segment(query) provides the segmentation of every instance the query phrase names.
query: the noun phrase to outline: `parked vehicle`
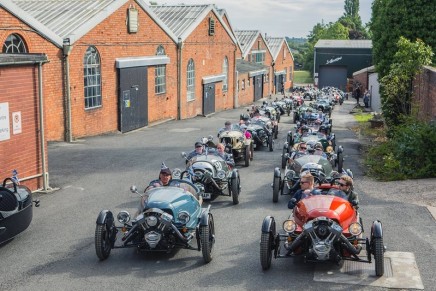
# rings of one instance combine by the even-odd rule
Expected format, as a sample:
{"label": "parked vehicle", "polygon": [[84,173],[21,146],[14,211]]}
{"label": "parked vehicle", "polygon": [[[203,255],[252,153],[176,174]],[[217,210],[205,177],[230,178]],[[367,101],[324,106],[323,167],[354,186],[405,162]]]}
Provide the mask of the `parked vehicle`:
{"label": "parked vehicle", "polygon": [[[361,218],[353,204],[348,201],[344,192],[338,190],[336,186],[331,186],[323,189],[323,195],[317,195],[302,199],[294,207],[292,216],[284,221],[282,231],[277,230],[276,219],[272,216],[266,216],[263,221],[261,229],[260,252],[260,260],[262,268],[267,271],[271,265],[272,257],[277,258],[303,257],[306,262],[323,262],[330,261],[338,264],[343,260],[349,260],[359,262],[371,263],[373,257],[376,276],[384,276],[384,252],[382,224],[378,219],[372,223],[370,238],[361,236],[364,231]],[[366,258],[359,256],[362,251],[364,245],[366,250]]]}
{"label": "parked vehicle", "polygon": [[238,124],[232,124],[231,130],[225,130],[219,133],[218,137],[220,142],[224,144],[226,152],[232,154],[235,162],[240,161],[244,161],[245,167],[248,167],[250,163],[250,160],[253,160],[254,154],[254,147],[252,139],[247,139],[244,134],[241,130]]}
{"label": "parked vehicle", "polygon": [[212,254],[215,238],[214,220],[209,207],[201,208],[200,189],[195,185],[186,180],[172,179],[168,186],[154,187],[148,187],[144,194],[140,194],[135,186],[131,186],[131,191],[141,197],[138,211],[133,217],[126,211],[120,211],[116,217],[120,225],[116,227],[113,213],[108,210],[102,210],[98,216],[96,223],[95,238],[95,247],[97,256],[101,261],[108,258],[112,249],[135,247],[139,252],[164,252],[168,253],[179,248],[201,251],[205,263],[209,263],[212,259]]}
{"label": "parked vehicle", "polygon": [[262,147],[268,147],[269,151],[273,151],[274,140],[273,135],[272,129],[271,129],[266,121],[260,118],[253,118],[247,121],[248,125],[248,126],[247,130],[251,133],[255,149],[258,149]]}
{"label": "parked vehicle", "polygon": [[0,244],[9,241],[22,232],[27,229],[31,222],[33,217],[33,203],[35,207],[39,207],[39,200],[32,200],[32,194],[29,188],[23,185],[19,185],[19,182],[17,178],[11,177],[13,178],[6,178],[0,186]]}

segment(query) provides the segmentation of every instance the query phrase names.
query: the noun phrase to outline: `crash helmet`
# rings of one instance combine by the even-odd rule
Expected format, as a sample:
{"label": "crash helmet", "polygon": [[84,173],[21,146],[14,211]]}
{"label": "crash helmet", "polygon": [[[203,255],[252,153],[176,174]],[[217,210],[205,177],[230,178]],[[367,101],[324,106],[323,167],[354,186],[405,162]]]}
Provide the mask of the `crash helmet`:
{"label": "crash helmet", "polygon": [[307,125],[303,125],[302,127],[301,125],[301,132],[302,134],[310,132],[309,131],[309,127]]}
{"label": "crash helmet", "polygon": [[321,142],[316,142],[314,146],[315,151],[316,150],[320,150],[323,151],[323,147]]}
{"label": "crash helmet", "polygon": [[327,133],[327,129],[326,126],[322,125],[321,125],[318,130],[320,132]]}
{"label": "crash helmet", "polygon": [[315,142],[313,141],[308,141],[306,144],[307,148],[307,152],[310,154],[313,154],[315,151]]}

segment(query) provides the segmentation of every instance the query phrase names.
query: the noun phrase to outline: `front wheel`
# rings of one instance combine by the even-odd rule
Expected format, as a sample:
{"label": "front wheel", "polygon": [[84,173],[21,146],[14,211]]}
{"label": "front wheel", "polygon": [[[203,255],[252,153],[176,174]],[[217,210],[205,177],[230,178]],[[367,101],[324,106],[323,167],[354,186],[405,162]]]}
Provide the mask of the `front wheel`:
{"label": "front wheel", "polygon": [[215,240],[214,223],[212,214],[208,213],[209,217],[208,225],[204,225],[200,226],[200,235],[202,252],[203,258],[205,263],[209,263],[212,259],[212,253],[213,247]]}
{"label": "front wheel", "polygon": [[271,265],[272,255],[272,250],[273,236],[270,232],[266,233],[262,232],[261,236],[260,249],[260,259],[262,267],[263,270],[267,270],[269,269]]}
{"label": "front wheel", "polygon": [[282,152],[281,165],[282,169],[285,169],[287,161],[287,158],[285,156],[287,152],[287,149],[284,145]]}
{"label": "front wheel", "polygon": [[95,236],[95,247],[97,256],[100,260],[104,260],[108,258],[110,254],[112,247],[112,243],[110,240],[110,234],[107,230],[106,224],[98,224],[96,225]]}
{"label": "front wheel", "polygon": [[341,173],[342,173],[343,169],[343,154],[341,151],[339,154],[338,152],[337,158],[338,172]]}
{"label": "front wheel", "polygon": [[278,202],[278,197],[279,195],[281,178],[279,177],[274,176],[273,183],[273,201],[274,203]]}
{"label": "front wheel", "polygon": [[250,163],[250,147],[251,146],[247,145],[245,147],[245,167],[248,167]]}
{"label": "front wheel", "polygon": [[239,203],[240,185],[240,181],[239,177],[235,178],[237,177],[231,179],[231,193],[234,206],[235,205]]}
{"label": "front wheel", "polygon": [[278,125],[275,125],[274,128],[274,139],[277,139],[278,137]]}
{"label": "front wheel", "polygon": [[373,250],[375,262],[375,270],[376,276],[383,276],[384,272],[384,252],[383,239],[381,238],[374,238],[373,245]]}
{"label": "front wheel", "polygon": [[253,141],[250,145],[250,160],[253,161],[254,157],[254,143]]}

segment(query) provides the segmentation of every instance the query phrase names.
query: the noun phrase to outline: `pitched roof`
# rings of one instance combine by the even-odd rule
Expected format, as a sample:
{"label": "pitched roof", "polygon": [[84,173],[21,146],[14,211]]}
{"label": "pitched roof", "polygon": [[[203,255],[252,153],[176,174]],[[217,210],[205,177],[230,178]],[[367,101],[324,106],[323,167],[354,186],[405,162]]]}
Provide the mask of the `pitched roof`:
{"label": "pitched roof", "polygon": [[283,37],[267,37],[266,40],[270,49],[271,53],[273,57],[273,61],[276,61],[282,47],[283,42],[284,43],[289,51],[292,58],[293,60],[293,55],[291,50],[285,38]]}
{"label": "pitched roof", "polygon": [[154,13],[170,30],[175,36],[183,41],[190,35],[211,11],[216,15],[217,19],[221,24],[235,43],[237,43],[237,41],[230,30],[222,19],[221,14],[216,8],[215,5],[210,4],[206,5],[186,5],[182,4],[180,5],[150,5],[149,7]]}
{"label": "pitched roof", "polygon": [[61,48],[64,38],[69,37],[71,44],[85,34],[96,25],[125,4],[129,0],[40,0],[36,1],[32,0],[0,0],[0,5],[27,24],[35,29]]}
{"label": "pitched roof", "polygon": [[263,36],[259,30],[234,30],[235,34],[240,45],[242,52],[242,56],[245,58],[250,51],[258,37],[260,35],[261,37],[264,41],[268,50],[271,52],[270,47],[269,49],[268,43]]}
{"label": "pitched roof", "polygon": [[372,47],[372,40],[320,40],[316,43],[315,48],[367,48],[371,49]]}

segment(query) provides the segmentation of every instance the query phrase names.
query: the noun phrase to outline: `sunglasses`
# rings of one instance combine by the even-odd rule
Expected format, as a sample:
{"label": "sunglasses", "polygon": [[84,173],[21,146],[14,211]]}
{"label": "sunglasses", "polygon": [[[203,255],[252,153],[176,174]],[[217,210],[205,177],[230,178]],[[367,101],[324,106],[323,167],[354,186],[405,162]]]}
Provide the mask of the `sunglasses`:
{"label": "sunglasses", "polygon": [[300,181],[300,184],[310,183],[308,181]]}
{"label": "sunglasses", "polygon": [[336,183],[340,186],[347,186],[347,184],[343,183],[338,183],[340,182]]}
{"label": "sunglasses", "polygon": [[306,150],[308,148],[304,147],[301,147],[302,150]]}

